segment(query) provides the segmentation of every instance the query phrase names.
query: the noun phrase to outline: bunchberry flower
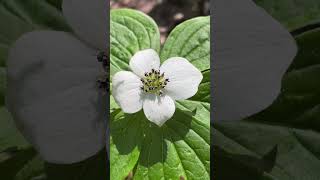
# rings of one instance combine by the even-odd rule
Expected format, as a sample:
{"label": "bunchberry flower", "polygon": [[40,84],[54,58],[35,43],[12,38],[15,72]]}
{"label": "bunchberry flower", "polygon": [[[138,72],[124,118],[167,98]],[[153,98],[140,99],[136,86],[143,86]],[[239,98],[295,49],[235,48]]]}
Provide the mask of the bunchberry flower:
{"label": "bunchberry flower", "polygon": [[203,78],[201,72],[187,60],[181,57],[174,57],[167,59],[160,67],[160,59],[156,51],[152,49],[147,49],[137,52],[131,59],[129,65],[132,72],[128,71],[120,71],[113,76],[112,85],[113,90],[112,91],[114,98],[121,108],[126,113],[135,113],[143,109],[145,116],[146,114],[147,119],[161,127],[166,121],[172,117],[175,111],[175,100],[182,100],[187,99],[195,95],[198,90],[198,87]]}

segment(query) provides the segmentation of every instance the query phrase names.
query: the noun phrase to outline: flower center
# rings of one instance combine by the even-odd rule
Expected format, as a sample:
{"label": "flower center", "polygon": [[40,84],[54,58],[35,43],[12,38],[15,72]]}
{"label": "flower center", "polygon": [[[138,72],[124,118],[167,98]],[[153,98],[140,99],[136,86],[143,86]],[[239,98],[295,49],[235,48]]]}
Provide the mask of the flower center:
{"label": "flower center", "polygon": [[141,78],[141,81],[143,84],[140,89],[147,93],[158,94],[156,95],[161,95],[163,94],[162,89],[166,86],[169,81],[168,77],[166,80],[164,77],[164,73],[161,74],[160,71],[159,71],[152,69],[152,71],[150,72],[146,72],[144,78]]}

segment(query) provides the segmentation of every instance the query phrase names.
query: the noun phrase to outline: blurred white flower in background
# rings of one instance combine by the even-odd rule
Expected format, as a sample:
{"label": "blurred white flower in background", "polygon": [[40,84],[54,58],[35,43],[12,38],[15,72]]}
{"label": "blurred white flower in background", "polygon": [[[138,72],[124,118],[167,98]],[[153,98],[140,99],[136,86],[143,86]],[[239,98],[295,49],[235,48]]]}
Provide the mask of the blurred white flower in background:
{"label": "blurred white flower in background", "polygon": [[211,57],[212,61],[211,67],[212,71],[211,77],[213,90],[211,96],[213,98],[211,102],[213,110],[213,121],[236,120],[240,120],[263,110],[270,105],[276,99],[280,92],[282,78],[295,56],[297,51],[295,40],[285,28],[251,0],[217,0],[213,1],[212,18],[213,23],[211,44],[213,52]]}
{"label": "blurred white flower in background", "polygon": [[106,104],[107,98],[103,96],[96,83],[97,78],[101,75],[103,69],[96,56],[100,52],[106,50],[108,43],[107,27],[108,23],[107,17],[108,11],[106,7],[108,2],[104,0],[64,0],[62,6],[63,14],[75,33],[52,31],[36,31],[25,34],[12,46],[7,63],[8,67],[8,90],[7,94],[8,108],[22,133],[46,161],[59,164],[79,162],[94,155],[106,146],[106,116],[108,112]]}

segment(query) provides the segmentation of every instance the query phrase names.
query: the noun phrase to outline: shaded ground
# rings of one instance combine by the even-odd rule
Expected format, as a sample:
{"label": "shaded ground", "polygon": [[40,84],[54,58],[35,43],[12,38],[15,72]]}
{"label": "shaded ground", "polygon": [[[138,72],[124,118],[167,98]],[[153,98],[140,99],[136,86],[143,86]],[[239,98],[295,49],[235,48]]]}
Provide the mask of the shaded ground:
{"label": "shaded ground", "polygon": [[161,43],[163,43],[170,32],[176,25],[190,18],[200,16],[209,15],[209,0],[111,0],[110,5],[112,9],[119,8],[130,8],[139,10],[151,16],[156,21],[159,26],[160,31],[161,35]]}

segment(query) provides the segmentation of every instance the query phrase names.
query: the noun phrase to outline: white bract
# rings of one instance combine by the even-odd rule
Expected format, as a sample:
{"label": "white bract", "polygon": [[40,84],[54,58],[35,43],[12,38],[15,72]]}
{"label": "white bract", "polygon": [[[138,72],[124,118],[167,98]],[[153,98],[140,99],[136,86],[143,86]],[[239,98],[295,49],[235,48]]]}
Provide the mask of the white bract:
{"label": "white bract", "polygon": [[44,31],[36,31],[25,34],[16,41],[11,49],[7,63],[8,69],[7,106],[22,133],[40,154],[43,159],[51,163],[68,164],[82,161],[96,154],[105,147],[107,139],[105,135],[106,129],[106,98],[97,87],[96,81],[103,71],[101,64],[97,62],[97,53],[105,50],[108,42],[107,27],[107,10],[106,12],[107,2],[103,0],[64,0],[62,6],[64,16],[76,34],[65,32],[48,30]]}
{"label": "white bract", "polygon": [[135,113],[139,111],[143,108],[144,114],[146,115],[147,119],[161,127],[166,121],[172,117],[175,111],[175,100],[184,100],[193,96],[197,93],[199,85],[203,78],[201,72],[187,60],[181,57],[174,57],[167,59],[160,67],[160,59],[156,51],[152,49],[148,49],[137,52],[131,59],[129,65],[132,72],[128,71],[120,71],[113,76],[112,85],[112,90],[114,98],[121,108],[126,113]]}
{"label": "white bract", "polygon": [[296,54],[297,48],[294,40],[290,33],[261,8],[257,7],[254,1],[250,0],[216,0],[214,4],[214,19],[216,23],[212,32],[214,39],[212,43],[213,50],[212,55],[212,86],[214,90],[211,95],[214,99],[212,101],[213,117],[211,121],[240,120],[265,109],[272,104],[279,94],[281,89],[281,80]]}

